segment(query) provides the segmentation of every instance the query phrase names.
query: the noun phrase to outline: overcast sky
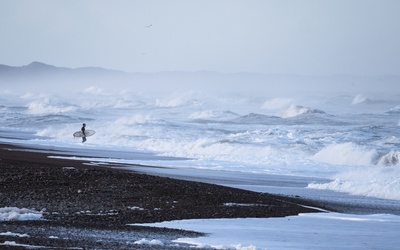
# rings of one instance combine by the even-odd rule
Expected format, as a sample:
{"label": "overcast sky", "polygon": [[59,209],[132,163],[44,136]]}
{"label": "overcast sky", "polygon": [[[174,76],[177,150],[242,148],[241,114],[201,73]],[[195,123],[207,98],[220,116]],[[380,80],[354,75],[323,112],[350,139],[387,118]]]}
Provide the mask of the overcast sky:
{"label": "overcast sky", "polygon": [[33,61],[38,61],[53,65],[73,68],[88,66],[95,66],[132,72],[181,71],[199,71],[280,73],[316,75],[347,74],[369,75],[400,74],[400,0],[275,0],[124,0],[0,0],[0,64],[19,66],[28,64]]}

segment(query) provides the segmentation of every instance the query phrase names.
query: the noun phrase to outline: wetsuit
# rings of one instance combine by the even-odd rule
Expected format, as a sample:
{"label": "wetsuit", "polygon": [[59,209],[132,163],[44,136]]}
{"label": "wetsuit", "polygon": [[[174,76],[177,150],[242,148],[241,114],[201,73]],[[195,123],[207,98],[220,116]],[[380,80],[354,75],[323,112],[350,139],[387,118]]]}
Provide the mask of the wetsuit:
{"label": "wetsuit", "polygon": [[81,129],[82,132],[84,136],[82,138],[82,142],[85,142],[86,140],[85,128],[84,125]]}

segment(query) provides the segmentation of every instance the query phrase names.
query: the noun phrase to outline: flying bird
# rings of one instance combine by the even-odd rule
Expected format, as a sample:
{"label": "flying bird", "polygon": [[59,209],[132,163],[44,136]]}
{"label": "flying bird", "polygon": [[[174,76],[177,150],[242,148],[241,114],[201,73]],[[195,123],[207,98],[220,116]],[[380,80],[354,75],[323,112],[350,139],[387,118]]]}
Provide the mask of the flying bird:
{"label": "flying bird", "polygon": [[144,26],[147,28],[149,28],[153,26],[151,23],[150,25]]}

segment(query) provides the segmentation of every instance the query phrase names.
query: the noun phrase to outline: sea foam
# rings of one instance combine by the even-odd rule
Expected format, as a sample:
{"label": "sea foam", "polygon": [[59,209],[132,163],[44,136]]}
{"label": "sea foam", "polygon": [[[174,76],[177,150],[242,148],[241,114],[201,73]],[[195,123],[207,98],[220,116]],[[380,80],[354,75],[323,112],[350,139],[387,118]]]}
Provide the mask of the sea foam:
{"label": "sea foam", "polygon": [[60,103],[56,103],[52,101],[48,98],[45,98],[45,99],[34,101],[28,104],[28,113],[35,115],[54,114],[56,114],[70,112],[78,110],[78,107],[76,106],[65,104]]}
{"label": "sea foam", "polygon": [[312,158],[313,160],[325,163],[337,165],[358,166],[370,166],[376,158],[377,154],[376,150],[372,149],[368,149],[350,142],[338,144],[337,143],[329,145],[325,147],[315,154]]}
{"label": "sea foam", "polygon": [[9,221],[30,220],[38,220],[42,218],[42,212],[30,209],[25,208],[9,207],[2,207],[4,208],[0,208],[0,221]]}
{"label": "sea foam", "polygon": [[314,183],[308,185],[309,188],[322,189],[326,189],[348,193],[355,195],[359,195],[389,199],[400,200],[400,167],[382,167],[374,166],[356,170],[350,170],[337,174],[332,182],[320,184]]}
{"label": "sea foam", "polygon": [[[365,178],[375,182],[384,192],[385,186],[390,187],[396,181],[387,182],[384,177],[386,169],[399,168],[399,141],[397,134],[400,117],[399,117],[398,97],[375,105],[352,105],[353,94],[314,97],[310,98],[296,96],[296,99],[282,95],[278,97],[269,96],[247,96],[240,93],[176,93],[172,95],[140,93],[94,87],[88,87],[76,95],[66,94],[53,95],[49,94],[31,94],[11,96],[3,94],[1,107],[2,129],[6,131],[15,130],[16,139],[26,135],[20,131],[32,131],[36,138],[25,138],[29,143],[64,148],[120,149],[125,152],[149,152],[153,155],[163,157],[174,157],[191,159],[184,162],[168,162],[169,166],[260,173],[269,173],[338,179],[337,186],[341,186],[341,191],[349,183],[347,190],[349,192],[360,183],[356,178],[336,175],[350,171],[369,171],[369,167],[377,167],[376,175],[382,174],[382,178],[373,179],[374,174],[364,174]],[[79,131],[83,122],[97,133],[85,142],[72,136],[75,131]],[[133,163],[148,164],[143,160],[136,160],[132,157],[128,159]],[[371,95],[370,100],[381,99]],[[304,106],[292,104],[301,102]],[[393,177],[400,173],[393,171]],[[7,138],[13,138],[6,132]],[[329,115],[324,115],[325,109]],[[362,104],[362,97],[358,97]],[[275,115],[282,111],[280,116]]]}

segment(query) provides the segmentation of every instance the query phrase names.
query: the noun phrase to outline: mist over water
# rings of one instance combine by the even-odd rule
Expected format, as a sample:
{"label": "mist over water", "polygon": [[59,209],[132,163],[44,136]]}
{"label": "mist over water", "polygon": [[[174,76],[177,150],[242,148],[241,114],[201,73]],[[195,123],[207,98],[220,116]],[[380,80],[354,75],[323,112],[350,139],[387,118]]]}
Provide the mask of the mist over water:
{"label": "mist over water", "polygon": [[[306,82],[304,77],[280,76],[273,81],[269,78],[253,76],[244,78],[216,74],[211,77],[209,72],[200,75],[174,73],[173,78],[169,73],[164,84],[160,83],[164,78],[156,74],[153,78],[149,76],[123,83],[116,79],[114,85],[111,78],[106,81],[83,81],[68,85],[64,82],[38,81],[6,85],[0,92],[0,114],[2,121],[0,129],[12,133],[27,131],[36,135],[32,143],[73,147],[111,148],[132,151],[149,151],[161,156],[183,157],[191,160],[167,163],[173,166],[247,172],[323,177],[332,179],[331,183],[311,183],[310,188],[330,189],[357,194],[392,199],[400,199],[400,100],[399,89],[391,82],[379,85],[375,83],[376,79],[367,79],[366,83],[330,85],[336,77],[318,77]],[[84,121],[89,129],[93,129],[97,132],[84,145],[71,134],[79,129]],[[320,84],[313,83],[317,79]],[[267,78],[272,82],[265,82]]]}

